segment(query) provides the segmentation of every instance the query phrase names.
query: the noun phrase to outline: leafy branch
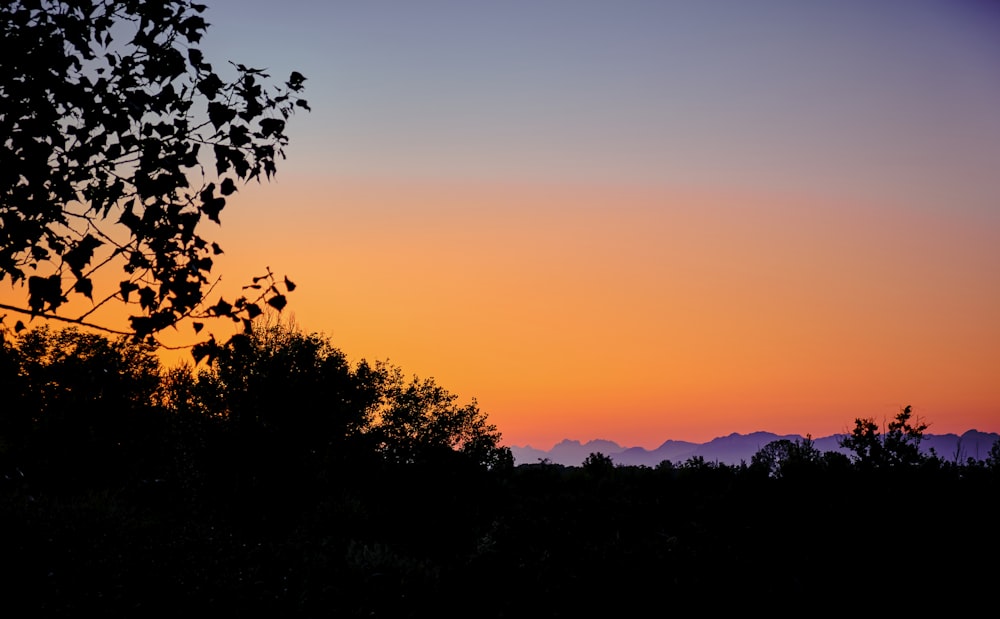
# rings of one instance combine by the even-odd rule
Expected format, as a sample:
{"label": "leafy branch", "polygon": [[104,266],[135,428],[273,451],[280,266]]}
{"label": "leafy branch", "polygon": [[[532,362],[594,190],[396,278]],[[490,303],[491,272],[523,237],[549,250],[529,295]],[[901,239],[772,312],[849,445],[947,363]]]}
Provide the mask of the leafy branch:
{"label": "leafy branch", "polygon": [[[280,310],[294,285],[281,288],[270,270],[243,290],[264,283],[256,296],[205,306],[212,288],[213,257],[223,250],[203,234],[205,220],[221,225],[221,213],[239,183],[272,178],[287,145],[286,123],[295,110],[310,108],[301,95],[306,77],[294,71],[282,84],[270,85],[268,73],[234,62],[235,79],[223,80],[197,47],[207,29],[203,5],[184,0],[155,3],[102,0],[17,0],[0,6],[0,31],[5,49],[18,49],[0,66],[0,133],[5,147],[0,151],[0,279],[28,289],[25,305],[3,305],[8,310],[155,341],[154,334],[192,318],[228,318],[245,326],[268,305]],[[86,322],[95,311],[115,299],[138,310],[128,317],[128,330]],[[94,302],[96,274],[116,268],[126,276]],[[75,318],[58,314],[73,297],[84,296],[93,306]],[[73,221],[86,224],[75,230]]]}

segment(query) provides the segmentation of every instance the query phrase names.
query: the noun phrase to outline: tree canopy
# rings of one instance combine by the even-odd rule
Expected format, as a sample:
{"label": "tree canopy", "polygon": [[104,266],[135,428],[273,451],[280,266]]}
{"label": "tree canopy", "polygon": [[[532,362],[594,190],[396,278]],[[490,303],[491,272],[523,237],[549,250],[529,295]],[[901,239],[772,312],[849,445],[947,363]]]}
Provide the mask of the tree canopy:
{"label": "tree canopy", "polygon": [[923,440],[925,430],[930,426],[920,418],[915,417],[911,406],[905,406],[889,424],[886,431],[880,434],[877,422],[872,418],[859,418],[855,420],[855,426],[850,434],[841,439],[840,445],[854,452],[854,458],[858,465],[865,468],[881,468],[919,464],[924,458],[919,449],[919,444]]}
{"label": "tree canopy", "polygon": [[257,320],[250,333],[233,335],[207,364],[194,369],[189,363],[165,371],[150,344],[124,336],[112,339],[73,327],[57,330],[47,327],[28,329],[0,343],[0,388],[7,398],[0,413],[0,456],[34,454],[79,472],[81,463],[118,459],[118,470],[131,471],[136,463],[120,460],[126,447],[131,457],[147,456],[195,427],[202,438],[185,437],[182,451],[189,454],[217,436],[211,459],[254,470],[256,478],[296,470],[282,481],[306,476],[305,471],[340,466],[347,461],[383,462],[393,466],[447,462],[491,469],[513,464],[509,449],[501,446],[501,434],[474,401],[464,405],[431,378],[406,377],[401,369],[386,362],[352,364],[323,334],[300,332],[293,324]]}
{"label": "tree canopy", "polygon": [[[220,214],[240,183],[272,178],[288,142],[285,123],[297,108],[309,109],[301,95],[306,78],[296,71],[276,87],[264,71],[233,62],[226,73],[211,65],[198,47],[209,25],[202,16],[207,6],[184,0],[158,2],[97,0],[16,0],[0,4],[0,27],[4,56],[0,69],[0,276],[26,292],[26,304],[0,306],[31,317],[44,316],[146,339],[189,318],[196,333],[203,328],[203,319],[225,317],[245,326],[268,305],[281,310],[294,283],[274,276],[269,267],[244,287],[245,296],[211,303],[207,298],[218,280],[212,277],[213,258],[224,250],[205,233],[206,222],[221,223]],[[125,303],[129,309],[128,328],[89,324],[90,315],[107,302]],[[89,299],[85,310],[63,315],[70,299]],[[117,269],[118,277],[95,277]]]}

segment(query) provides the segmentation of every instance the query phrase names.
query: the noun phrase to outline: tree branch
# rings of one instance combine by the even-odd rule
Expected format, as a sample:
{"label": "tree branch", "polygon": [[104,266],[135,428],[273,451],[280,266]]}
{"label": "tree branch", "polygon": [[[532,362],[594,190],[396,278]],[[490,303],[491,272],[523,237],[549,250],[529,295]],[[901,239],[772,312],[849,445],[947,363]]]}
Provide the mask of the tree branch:
{"label": "tree branch", "polygon": [[31,316],[31,318],[40,317],[44,319],[54,320],[58,321],[82,326],[117,335],[130,336],[135,334],[113,329],[78,319],[71,318],[55,315],[37,314],[28,309],[23,308],[0,303],[0,309],[4,309]]}

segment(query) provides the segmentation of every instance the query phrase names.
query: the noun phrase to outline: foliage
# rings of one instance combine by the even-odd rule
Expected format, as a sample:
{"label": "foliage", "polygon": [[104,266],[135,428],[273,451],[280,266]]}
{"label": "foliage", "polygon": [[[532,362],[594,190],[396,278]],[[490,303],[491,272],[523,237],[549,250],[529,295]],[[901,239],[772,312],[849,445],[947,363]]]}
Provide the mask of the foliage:
{"label": "foliage", "polygon": [[[252,295],[207,306],[214,257],[223,250],[204,233],[206,222],[221,223],[220,213],[241,182],[273,176],[287,144],[286,121],[296,108],[309,108],[300,96],[305,78],[295,71],[280,87],[268,87],[266,72],[234,63],[231,81],[208,62],[197,47],[209,25],[202,16],[205,6],[185,0],[158,2],[95,0],[17,0],[0,4],[0,31],[6,55],[0,69],[0,134],[4,143],[0,163],[0,280],[10,277],[12,285],[27,286],[27,307],[2,306],[28,315],[54,317],[72,297],[90,299],[92,308],[66,320],[84,325],[92,312],[113,299],[130,307],[129,332],[142,339],[191,317],[196,333],[205,318],[225,317],[248,325],[266,304],[281,310],[293,285],[286,278],[283,289],[269,269],[246,288]],[[97,272],[120,268],[120,277],[96,279]],[[99,292],[101,281],[115,282]]]}
{"label": "foliage", "polygon": [[871,418],[857,418],[850,435],[844,437],[839,441],[840,446],[854,452],[854,459],[861,467],[870,468],[884,460],[883,449],[877,422]]}
{"label": "foliage", "polygon": [[751,467],[765,472],[768,476],[777,478],[797,476],[819,467],[823,460],[822,455],[813,443],[810,435],[803,440],[797,440],[780,439],[769,443],[752,456]]}
{"label": "foliage", "polygon": [[489,423],[475,400],[463,405],[458,404],[457,396],[437,385],[433,378],[421,379],[415,375],[407,381],[400,368],[385,364],[377,364],[375,373],[380,379],[380,401],[374,415],[371,430],[379,450],[392,461],[401,463],[425,461],[441,453],[456,451],[486,466],[511,466],[512,460],[509,449],[499,447],[500,434],[495,425]]}
{"label": "foliage", "polygon": [[1000,438],[994,442],[989,451],[985,462],[986,466],[993,471],[1000,472]]}
{"label": "foliage", "polygon": [[911,406],[905,406],[888,425],[887,431],[883,434],[879,433],[877,423],[872,418],[859,418],[855,420],[855,426],[850,434],[841,439],[840,445],[854,452],[854,459],[862,469],[917,465],[925,459],[919,450],[919,444],[922,440],[924,432],[929,425],[918,418],[914,418]]}
{"label": "foliage", "polygon": [[582,469],[595,478],[600,478],[605,477],[609,474],[614,471],[615,465],[611,457],[599,452],[593,452],[588,455],[582,463]]}
{"label": "foliage", "polygon": [[386,362],[370,363],[364,360],[351,367],[343,353],[321,334],[301,332],[291,321],[280,323],[270,314],[255,322],[252,331],[232,337],[193,378],[175,377],[172,399],[190,409],[204,411],[223,420],[227,432],[235,433],[247,451],[241,456],[276,471],[308,454],[320,459],[343,459],[347,453],[377,453],[388,462],[411,463],[432,459],[443,453],[456,453],[484,467],[513,466],[509,449],[500,446],[500,433],[474,401],[464,405],[431,378],[406,380],[401,369]]}
{"label": "foliage", "polygon": [[[166,370],[159,364],[154,347],[124,335],[114,340],[75,329],[36,328],[0,342],[0,384],[5,400],[0,412],[0,477],[19,470],[37,483],[133,490],[154,480],[193,501],[201,495],[223,501],[271,500],[292,506],[294,500],[317,500],[317,487],[361,472],[430,462],[468,471],[507,470],[514,465],[509,449],[500,445],[501,435],[474,401],[464,405],[431,379],[405,381],[400,370],[386,363],[349,363],[324,335],[302,333],[294,325],[258,322],[252,332],[231,338],[208,366],[196,369],[188,364]],[[257,508],[262,515],[276,508]]]}
{"label": "foliage", "polygon": [[22,459],[34,474],[70,483],[88,476],[115,478],[151,473],[147,465],[159,447],[164,418],[156,405],[160,384],[160,365],[150,346],[122,337],[112,340],[72,328],[56,331],[44,327],[24,332],[16,343],[5,342],[3,346],[4,368],[0,383],[4,388],[4,404],[0,420],[0,441],[7,445],[8,454]]}
{"label": "foliage", "polygon": [[918,417],[914,417],[911,406],[907,406],[888,424],[888,428],[883,438],[884,452],[887,458],[889,466],[906,466],[918,464],[924,460],[919,450],[919,445],[929,425]]}
{"label": "foliage", "polygon": [[212,383],[221,395],[222,406],[214,411],[233,425],[242,428],[255,427],[275,435],[294,435],[303,440],[324,440],[332,436],[356,435],[367,424],[377,388],[365,371],[353,372],[343,353],[334,347],[328,339],[316,333],[306,334],[288,325],[258,323],[251,332],[233,337],[221,350],[199,377]]}

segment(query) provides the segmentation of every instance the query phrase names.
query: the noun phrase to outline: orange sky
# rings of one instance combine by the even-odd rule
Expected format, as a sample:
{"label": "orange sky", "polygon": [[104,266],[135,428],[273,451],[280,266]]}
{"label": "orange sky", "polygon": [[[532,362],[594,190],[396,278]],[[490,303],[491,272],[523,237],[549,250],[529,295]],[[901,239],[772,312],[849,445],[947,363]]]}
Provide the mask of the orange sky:
{"label": "orange sky", "polygon": [[[245,186],[231,198],[216,238],[225,250],[215,267],[225,278],[217,292],[232,301],[243,283],[268,267],[298,283],[287,312],[303,330],[323,332],[354,361],[388,359],[409,374],[431,377],[465,401],[475,397],[509,444],[547,448],[562,438],[614,440],[624,445],[654,448],[667,439],[704,441],[733,432],[767,431],[822,436],[848,430],[857,416],[890,417],[908,403],[939,432],[1000,431],[1000,357],[1000,288],[992,277],[1000,271],[1000,225],[994,212],[950,218],[940,212],[833,198],[694,189],[478,183],[446,184],[313,179],[290,174],[269,184]],[[169,343],[193,343],[193,333],[166,337]],[[233,331],[223,323],[212,328],[222,339]]]}
{"label": "orange sky", "polygon": [[811,197],[694,190],[482,184],[378,183],[341,180],[327,184],[298,178],[244,188],[219,233],[227,258],[219,266],[229,280],[267,265],[297,282],[289,310],[303,329],[325,332],[351,359],[388,359],[408,373],[431,377],[464,399],[475,397],[510,443],[546,447],[563,438],[604,438],[652,448],[667,439],[704,441],[727,433],[761,430],[822,436],[848,429],[856,416],[890,417],[908,403],[939,432],[1000,429],[997,345],[1000,341],[1000,289],[982,275],[1000,272],[1000,228],[993,213],[982,214],[980,222],[955,222],[934,212]]}

